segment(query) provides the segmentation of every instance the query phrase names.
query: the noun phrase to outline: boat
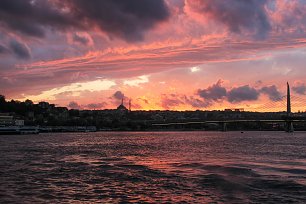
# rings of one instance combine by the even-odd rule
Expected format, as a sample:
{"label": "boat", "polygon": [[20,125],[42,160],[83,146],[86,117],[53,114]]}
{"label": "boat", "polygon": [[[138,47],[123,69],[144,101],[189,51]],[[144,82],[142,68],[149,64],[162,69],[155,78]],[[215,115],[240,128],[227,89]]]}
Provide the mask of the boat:
{"label": "boat", "polygon": [[39,132],[39,127],[37,126],[6,126],[4,127],[0,127],[0,135],[10,135],[27,134],[38,134]]}

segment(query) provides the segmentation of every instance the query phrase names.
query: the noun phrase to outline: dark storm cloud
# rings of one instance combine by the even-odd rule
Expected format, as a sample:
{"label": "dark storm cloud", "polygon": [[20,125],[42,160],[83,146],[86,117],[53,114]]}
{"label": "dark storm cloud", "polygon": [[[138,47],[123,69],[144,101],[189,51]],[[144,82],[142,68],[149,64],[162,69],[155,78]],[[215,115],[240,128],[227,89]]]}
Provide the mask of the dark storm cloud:
{"label": "dark storm cloud", "polygon": [[59,1],[37,0],[0,0],[0,25],[14,31],[17,31],[23,34],[36,37],[43,37],[48,27],[61,30],[71,28],[90,30],[97,27],[110,35],[122,38],[128,41],[134,41],[141,40],[145,31],[153,27],[158,23],[167,19],[169,15],[168,8],[163,0],[76,0],[65,0]]}
{"label": "dark storm cloud", "polygon": [[[269,98],[270,100],[274,101],[278,101],[282,100],[282,95],[278,89],[275,85],[267,86],[257,89],[248,85],[246,85],[226,90],[226,88],[222,87],[222,82],[220,79],[217,83],[205,89],[200,89],[197,91],[197,95],[206,100],[203,101],[199,100],[199,102],[200,106],[205,107],[211,106],[214,102],[223,101],[221,100],[226,100],[231,103],[237,103],[245,101],[253,101],[258,99],[261,93],[262,94],[266,94]],[[305,93],[306,91],[306,86],[305,88]],[[195,102],[195,107],[197,106]],[[196,102],[196,100],[193,101]],[[191,104],[193,103],[188,103]]]}
{"label": "dark storm cloud", "polygon": [[211,101],[207,100],[201,100],[192,96],[189,97],[185,96],[184,95],[185,103],[186,103],[190,105],[195,108],[204,108],[208,107],[212,105]]}
{"label": "dark storm cloud", "polygon": [[23,44],[15,40],[11,40],[10,45],[9,44],[11,51],[12,49],[12,51],[18,58],[23,59],[29,59],[31,56],[29,49]]}
{"label": "dark storm cloud", "polygon": [[199,0],[190,0],[191,5],[194,10],[205,15],[207,15],[215,20],[220,22],[227,26],[229,30],[233,32],[240,33],[245,29],[254,33],[256,37],[260,38],[265,37],[271,28],[269,21],[268,16],[265,10],[265,6],[268,0],[207,0],[203,1]]}
{"label": "dark storm cloud", "polygon": [[67,106],[69,107],[67,108],[74,109],[81,109],[81,107],[77,102],[71,101]]}
{"label": "dark storm cloud", "polygon": [[222,86],[222,81],[220,80],[215,84],[214,84],[206,89],[199,89],[197,92],[197,93],[200,97],[205,99],[206,100],[210,100],[217,101],[225,97],[227,93],[227,90],[223,87]]}
{"label": "dark storm cloud", "polygon": [[178,107],[181,105],[190,105],[195,108],[204,108],[208,107],[212,105],[211,101],[206,100],[202,100],[193,96],[189,96],[177,94],[164,94],[162,95],[161,106],[165,109],[171,109],[177,107]]}
{"label": "dark storm cloud", "polygon": [[74,34],[73,37],[73,41],[76,42],[83,44],[83,45],[87,45],[89,43],[89,39],[83,36],[77,35],[79,34]]}
{"label": "dark storm cloud", "polygon": [[101,103],[94,103],[88,104],[87,103],[86,108],[91,109],[100,109],[106,106],[108,104],[105,102]]}
{"label": "dark storm cloud", "polygon": [[47,26],[59,28],[64,28],[68,26],[76,26],[77,22],[74,21],[72,17],[63,12],[49,1],[45,0],[0,0],[0,23],[4,26],[14,31],[17,31],[23,34],[36,37],[42,37],[46,34],[44,28]]}
{"label": "dark storm cloud", "polygon": [[249,86],[250,85],[244,85],[246,86],[242,86],[235,88],[234,88],[229,91],[228,92],[227,98],[229,102],[234,103],[238,103],[244,101],[253,101],[258,99],[260,92],[258,91],[254,88]]}
{"label": "dark storm cloud", "polygon": [[292,90],[298,94],[302,95],[306,95],[306,85],[303,83],[299,83],[297,84],[292,87]]}
{"label": "dark storm cloud", "polygon": [[166,99],[162,99],[161,106],[165,109],[171,109],[172,107],[176,107],[184,103],[178,99],[174,99],[164,98]]}
{"label": "dark storm cloud", "polygon": [[78,110],[85,109],[89,109],[91,110],[96,109],[100,109],[106,106],[107,104],[106,102],[100,103],[92,103],[85,105],[80,105],[76,102],[74,101],[72,101],[66,106],[70,109],[80,109]]}
{"label": "dark storm cloud", "polygon": [[306,5],[306,1],[304,0],[292,0],[287,2],[283,5],[288,5],[287,7],[283,7],[285,8],[279,12],[281,13],[278,14],[281,18],[278,19],[279,21],[278,27],[287,28],[289,27],[294,28],[294,29],[291,30],[293,33],[295,28],[297,30],[296,31],[300,32],[305,29],[306,19],[306,15],[305,11]]}
{"label": "dark storm cloud", "polygon": [[120,37],[129,41],[133,41],[142,40],[144,31],[145,31],[151,28],[157,23],[165,20],[168,18],[169,14],[168,8],[163,0],[102,0],[90,0],[92,1],[84,0],[71,0],[69,1],[77,16],[82,20],[87,20],[93,22],[97,25],[104,31],[115,36]]}
{"label": "dark storm cloud", "polygon": [[120,91],[116,91],[113,95],[114,98],[118,100],[120,100],[124,98],[125,97],[124,93],[123,93]]}
{"label": "dark storm cloud", "polygon": [[265,94],[268,95],[269,99],[273,101],[278,101],[282,100],[282,96],[281,94],[275,85],[270,85],[272,86],[266,86],[261,88],[260,91],[260,92]]}
{"label": "dark storm cloud", "polygon": [[4,46],[0,44],[0,54],[3,54],[8,52],[8,49]]}

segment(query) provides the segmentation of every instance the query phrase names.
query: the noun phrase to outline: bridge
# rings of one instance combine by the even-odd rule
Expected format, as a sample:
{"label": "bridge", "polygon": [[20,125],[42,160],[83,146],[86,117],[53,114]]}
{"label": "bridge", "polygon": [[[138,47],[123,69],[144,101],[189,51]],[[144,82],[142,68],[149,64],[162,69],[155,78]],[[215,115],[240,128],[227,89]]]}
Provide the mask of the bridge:
{"label": "bridge", "polygon": [[[296,123],[306,122],[306,117],[296,116],[294,116],[291,110],[291,96],[289,83],[287,81],[287,92],[286,96],[281,97],[286,100],[285,106],[286,106],[286,113],[282,118],[278,119],[237,119],[221,120],[217,120],[195,121],[174,122],[162,123],[153,123],[152,126],[156,128],[179,127],[184,127],[192,125],[219,124],[217,125],[221,126],[223,131],[227,131],[227,128],[228,124],[237,123],[235,124],[242,123],[251,123],[251,122],[260,124],[265,123],[283,123],[285,128],[286,133],[287,132],[293,132],[294,128],[293,124]],[[262,110],[266,110],[266,112],[272,112],[268,110],[270,110],[275,107],[275,103],[271,102],[273,103],[268,103],[267,105],[260,107]],[[304,106],[304,99],[298,97],[294,97],[295,101],[296,102],[301,106],[306,107],[306,103]],[[281,103],[284,101],[282,100],[277,101]]]}

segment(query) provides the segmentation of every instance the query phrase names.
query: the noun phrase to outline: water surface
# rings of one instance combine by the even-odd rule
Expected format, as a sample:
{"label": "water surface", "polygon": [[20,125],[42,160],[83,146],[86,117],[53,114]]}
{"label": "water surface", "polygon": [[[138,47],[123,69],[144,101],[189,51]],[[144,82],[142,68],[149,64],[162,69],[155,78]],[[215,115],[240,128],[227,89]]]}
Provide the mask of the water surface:
{"label": "water surface", "polygon": [[33,135],[0,136],[0,203],[147,203],[277,203],[306,203],[306,133],[298,132],[291,134],[280,132],[227,132],[223,133],[217,132],[98,132],[96,133],[60,133]]}

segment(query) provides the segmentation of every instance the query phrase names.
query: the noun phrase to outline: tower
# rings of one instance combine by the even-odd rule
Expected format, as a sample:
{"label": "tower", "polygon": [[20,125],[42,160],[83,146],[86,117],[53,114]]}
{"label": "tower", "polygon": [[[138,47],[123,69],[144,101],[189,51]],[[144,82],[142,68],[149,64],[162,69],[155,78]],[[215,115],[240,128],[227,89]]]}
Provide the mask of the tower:
{"label": "tower", "polygon": [[288,81],[287,84],[287,115],[286,128],[286,132],[292,132],[294,131],[293,124],[291,120],[291,102],[290,87]]}
{"label": "tower", "polygon": [[291,103],[290,88],[288,81],[287,84],[287,117],[290,117],[291,113]]}
{"label": "tower", "polygon": [[129,99],[129,112],[131,112],[131,99]]}

